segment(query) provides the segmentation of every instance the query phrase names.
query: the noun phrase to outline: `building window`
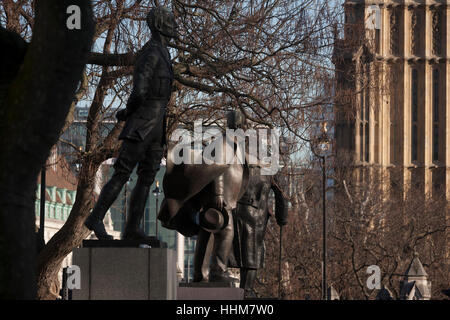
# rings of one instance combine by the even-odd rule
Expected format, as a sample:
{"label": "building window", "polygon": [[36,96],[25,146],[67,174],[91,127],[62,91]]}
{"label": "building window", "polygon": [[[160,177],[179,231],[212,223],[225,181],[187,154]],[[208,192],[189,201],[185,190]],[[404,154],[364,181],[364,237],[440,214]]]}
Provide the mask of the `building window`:
{"label": "building window", "polygon": [[380,54],[381,52],[381,43],[380,45],[381,40],[380,29],[375,29],[375,49],[377,54]]}
{"label": "building window", "polygon": [[415,9],[412,13],[411,18],[411,50],[412,54],[417,55],[419,54],[420,42],[420,30],[421,24],[419,12],[418,13]]}
{"label": "building window", "polygon": [[399,74],[400,74],[398,66],[391,66],[390,73],[390,81],[389,85],[390,91],[390,156],[391,160],[390,162],[394,164],[398,162],[398,150],[397,146],[398,140],[398,105],[399,94],[398,90]]}
{"label": "building window", "polygon": [[[365,161],[369,163],[369,149],[370,151],[369,144],[369,136],[370,138],[369,125],[370,110],[369,106],[370,100],[369,93],[369,89],[367,88],[365,92],[366,97],[365,98],[365,109],[364,116],[365,136],[365,147],[364,145],[365,153]],[[369,74],[369,69],[368,72],[367,74]]]}
{"label": "building window", "polygon": [[432,31],[433,29],[432,35],[433,33],[432,46],[433,54],[436,55],[440,55],[442,50],[442,44],[441,46],[442,40],[442,36],[441,38],[442,32],[441,28],[442,22],[442,16],[441,11],[437,10],[436,8],[433,12],[432,17]]}
{"label": "building window", "polygon": [[433,108],[432,110],[433,114],[432,119],[433,117],[433,123],[432,144],[432,155],[433,161],[439,161],[439,70],[434,68],[433,73]]}
{"label": "building window", "polygon": [[391,12],[390,17],[390,50],[392,55],[398,55],[399,53],[399,15],[398,11],[394,8]]}
{"label": "building window", "polygon": [[368,162],[369,162],[369,126],[367,121],[366,120],[365,127],[365,161]]}
{"label": "building window", "polygon": [[411,132],[411,161],[418,161],[418,73],[417,69],[412,69],[412,79],[411,84],[412,82],[411,93],[411,119],[412,123]]}
{"label": "building window", "polygon": [[397,105],[396,100],[394,95],[393,95],[391,100],[391,104],[390,106],[391,110],[390,115],[390,153],[391,163],[396,163],[397,161],[396,142],[397,144],[397,121],[396,117],[397,109]]}
{"label": "building window", "polygon": [[364,130],[364,126],[362,122],[360,124],[360,142],[360,161],[364,161]]}
{"label": "building window", "polygon": [[365,162],[369,162],[369,152],[370,148],[369,147],[370,135],[369,126],[370,110],[369,105],[370,101],[369,92],[369,88],[365,87],[364,80],[363,82],[364,76],[362,72],[361,72],[360,103],[360,130],[359,128],[360,138],[359,142],[360,144],[360,161]]}
{"label": "building window", "polygon": [[369,146],[370,140],[369,119],[369,114],[366,109],[366,112],[361,112],[363,116],[365,117],[361,118],[360,125],[360,161],[365,162],[369,162],[369,154],[370,156],[369,150],[370,150]]}

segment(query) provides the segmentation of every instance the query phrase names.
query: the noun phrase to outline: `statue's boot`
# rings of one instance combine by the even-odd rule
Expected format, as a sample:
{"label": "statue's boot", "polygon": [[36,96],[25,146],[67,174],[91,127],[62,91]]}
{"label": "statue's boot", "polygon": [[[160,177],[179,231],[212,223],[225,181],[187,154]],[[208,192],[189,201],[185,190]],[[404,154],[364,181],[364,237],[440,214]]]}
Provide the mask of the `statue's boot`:
{"label": "statue's boot", "polygon": [[116,172],[111,179],[103,188],[99,196],[98,200],[91,213],[84,223],[87,228],[95,233],[96,237],[100,240],[113,240],[113,237],[106,232],[103,220],[105,216],[107,211],[111,206],[117,197],[120,192],[122,188],[124,183],[128,180],[128,175]]}
{"label": "statue's boot", "polygon": [[153,239],[145,234],[145,232],[140,228],[140,224],[144,214],[145,209],[145,205],[147,201],[150,190],[151,185],[144,183],[142,179],[139,177],[131,195],[130,200],[129,215],[128,220],[126,224],[125,230],[122,238],[128,240],[148,240]]}
{"label": "statue's boot", "polygon": [[254,282],[256,278],[257,273],[257,269],[241,268],[240,271],[240,288],[244,288],[244,297],[247,298],[256,298],[256,296],[253,289]]}
{"label": "statue's boot", "polygon": [[233,236],[233,226],[232,215],[225,210],[222,211],[227,212],[228,216],[228,222],[225,228],[218,232],[214,234],[214,242],[211,260],[209,279],[209,282],[235,282],[237,279],[230,276],[228,272],[228,268],[227,266],[230,253],[232,248]]}

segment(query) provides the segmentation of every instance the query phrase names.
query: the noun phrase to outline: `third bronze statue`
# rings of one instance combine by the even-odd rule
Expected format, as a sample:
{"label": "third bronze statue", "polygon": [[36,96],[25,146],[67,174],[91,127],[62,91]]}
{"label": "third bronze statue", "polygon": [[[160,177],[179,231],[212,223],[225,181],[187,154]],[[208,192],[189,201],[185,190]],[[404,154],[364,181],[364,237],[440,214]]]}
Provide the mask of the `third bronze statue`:
{"label": "third bronze statue", "polygon": [[136,59],[133,76],[133,88],[125,109],[118,112],[116,116],[119,121],[125,121],[125,125],[119,137],[123,141],[119,155],[114,165],[114,174],[102,190],[95,206],[85,223],[87,228],[94,231],[99,240],[112,240],[111,236],[107,234],[103,222],[104,217],[107,211],[116,199],[123,186],[128,180],[135,166],[138,165],[137,171],[138,177],[136,185],[131,194],[129,214],[123,236],[124,239],[141,240],[147,238],[144,232],[139,226],[144,213],[145,206],[150,189],[160,165],[165,141],[165,120],[166,108],[172,92],[173,73],[170,55],[167,46],[169,39],[177,36],[177,25],[173,14],[165,8],[159,6],[152,9],[147,16],[147,22],[152,34],[151,39],[142,49]]}
{"label": "third bronze statue", "polygon": [[230,258],[229,266],[232,267],[240,268],[240,287],[245,289],[245,298],[254,297],[253,285],[256,278],[257,270],[264,266],[264,255],[265,251],[264,238],[268,221],[270,214],[268,203],[270,190],[273,190],[275,198],[275,216],[277,223],[280,227],[284,226],[287,222],[288,210],[285,199],[273,176],[261,175],[261,166],[256,164],[249,164],[249,180],[248,185],[244,194],[239,200],[236,208],[233,212],[235,226],[234,247],[233,254]]}

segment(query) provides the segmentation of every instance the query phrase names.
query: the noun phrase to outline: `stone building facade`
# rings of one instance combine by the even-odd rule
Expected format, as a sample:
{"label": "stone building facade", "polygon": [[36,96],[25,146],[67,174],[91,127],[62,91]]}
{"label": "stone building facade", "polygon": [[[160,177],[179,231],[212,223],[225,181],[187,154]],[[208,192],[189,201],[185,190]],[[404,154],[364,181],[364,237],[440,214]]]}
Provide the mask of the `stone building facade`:
{"label": "stone building facade", "polygon": [[346,154],[355,167],[365,169],[355,171],[356,180],[370,179],[374,174],[383,174],[391,182],[386,184],[386,190],[396,189],[399,197],[406,197],[413,191],[424,196],[423,200],[441,197],[446,204],[442,207],[443,222],[450,221],[448,202],[450,196],[450,1],[436,0],[406,0],[374,1],[354,0],[345,2],[345,24],[343,37],[336,34],[334,60],[336,70],[335,147],[340,155]]}
{"label": "stone building facade", "polygon": [[[353,179],[362,183],[370,183],[371,179],[383,179],[380,194],[386,193],[383,199],[403,199],[418,197],[426,206],[428,202],[440,203],[436,211],[441,225],[450,225],[450,93],[450,1],[438,0],[396,0],[384,1],[354,0],[344,2],[345,18],[343,36],[336,31],[333,61],[336,68],[335,128],[335,151],[340,156],[347,155],[346,161],[354,168]],[[448,266],[450,259],[450,233],[448,229],[444,234],[443,263]]]}
{"label": "stone building facade", "polygon": [[[346,26],[344,39],[337,41],[337,49],[335,55],[336,69],[346,73],[338,75],[341,79],[339,85],[341,90],[349,90],[346,98],[350,99],[351,92],[355,93],[353,101],[348,101],[356,107],[351,123],[342,115],[338,116],[336,128],[337,148],[349,150],[357,163],[378,164],[385,167],[397,165],[412,169],[419,169],[424,183],[425,192],[433,192],[432,188],[434,180],[446,186],[450,185],[450,148],[446,148],[450,142],[450,66],[449,62],[450,26],[450,1],[364,1],[349,1],[345,2]],[[379,25],[374,29],[367,29],[368,14],[379,9]],[[404,182],[410,180],[412,170],[405,170]],[[450,188],[446,187],[447,197],[450,198]]]}

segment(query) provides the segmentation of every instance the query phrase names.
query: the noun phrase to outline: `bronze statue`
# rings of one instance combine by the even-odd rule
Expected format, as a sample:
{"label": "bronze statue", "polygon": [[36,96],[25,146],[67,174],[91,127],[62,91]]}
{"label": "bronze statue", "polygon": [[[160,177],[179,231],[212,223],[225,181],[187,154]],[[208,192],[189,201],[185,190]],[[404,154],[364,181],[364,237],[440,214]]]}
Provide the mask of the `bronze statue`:
{"label": "bronze statue", "polygon": [[[228,267],[240,268],[240,287],[244,289],[246,298],[255,297],[253,287],[258,269],[264,267],[264,238],[270,213],[268,206],[269,190],[273,190],[275,197],[275,216],[277,224],[281,227],[287,223],[288,212],[287,204],[281,190],[275,182],[275,177],[262,174],[262,163],[250,164],[246,162],[244,166],[248,172],[248,178],[246,175],[245,192],[237,202],[237,206],[233,211],[234,234],[233,241],[233,249],[229,256]],[[211,239],[210,233],[200,230],[198,235],[194,260],[194,282],[206,281],[209,272],[208,268],[211,254],[212,245],[215,239]],[[244,115],[239,112],[228,113],[227,126],[234,129],[246,129],[246,121]],[[225,189],[231,186],[225,183]]]}
{"label": "bronze statue", "polygon": [[123,142],[119,155],[114,165],[114,174],[107,184],[103,187],[96,205],[84,224],[87,228],[94,231],[99,240],[111,240],[112,236],[108,235],[103,224],[103,220],[106,213],[119,194],[124,184],[128,181],[134,167],[138,165],[138,179],[135,187],[131,195],[129,215],[123,236],[124,239],[145,239],[146,235],[139,225],[143,215],[148,195],[155,176],[159,168],[165,142],[165,120],[166,108],[171,95],[173,76],[172,64],[167,45],[169,38],[176,38],[177,26],[173,13],[163,7],[159,6],[150,10],[146,20],[152,34],[151,40],[147,42],[139,54],[136,60],[133,77],[133,89],[125,109],[117,112],[116,116],[119,121],[125,121],[125,125],[119,137]]}
{"label": "bronze statue", "polygon": [[270,214],[268,206],[268,199],[270,190],[274,190],[275,200],[275,215],[277,223],[280,227],[286,224],[288,215],[286,202],[279,187],[275,182],[273,176],[261,175],[261,168],[259,165],[249,164],[249,181],[244,195],[238,200],[237,207],[233,212],[233,219],[235,224],[234,247],[233,254],[230,259],[230,267],[240,268],[240,287],[244,289],[246,297],[254,297],[253,287],[258,269],[264,267],[264,238],[266,231],[267,224]]}
{"label": "bronze statue", "polygon": [[[174,165],[170,155],[171,147],[169,148],[166,171],[163,182],[165,197],[158,217],[164,226],[170,229],[174,229],[186,236],[192,236],[197,235],[197,240],[194,261],[194,281],[207,281],[205,273],[201,271],[204,266],[207,244],[211,234],[214,239],[209,266],[209,282],[228,282],[236,280],[228,274],[228,261],[232,248],[234,232],[233,216],[232,212],[236,207],[237,201],[243,194],[247,184],[248,172],[247,166],[238,163],[228,164],[186,164]],[[235,144],[223,138],[224,146],[228,143]]]}

